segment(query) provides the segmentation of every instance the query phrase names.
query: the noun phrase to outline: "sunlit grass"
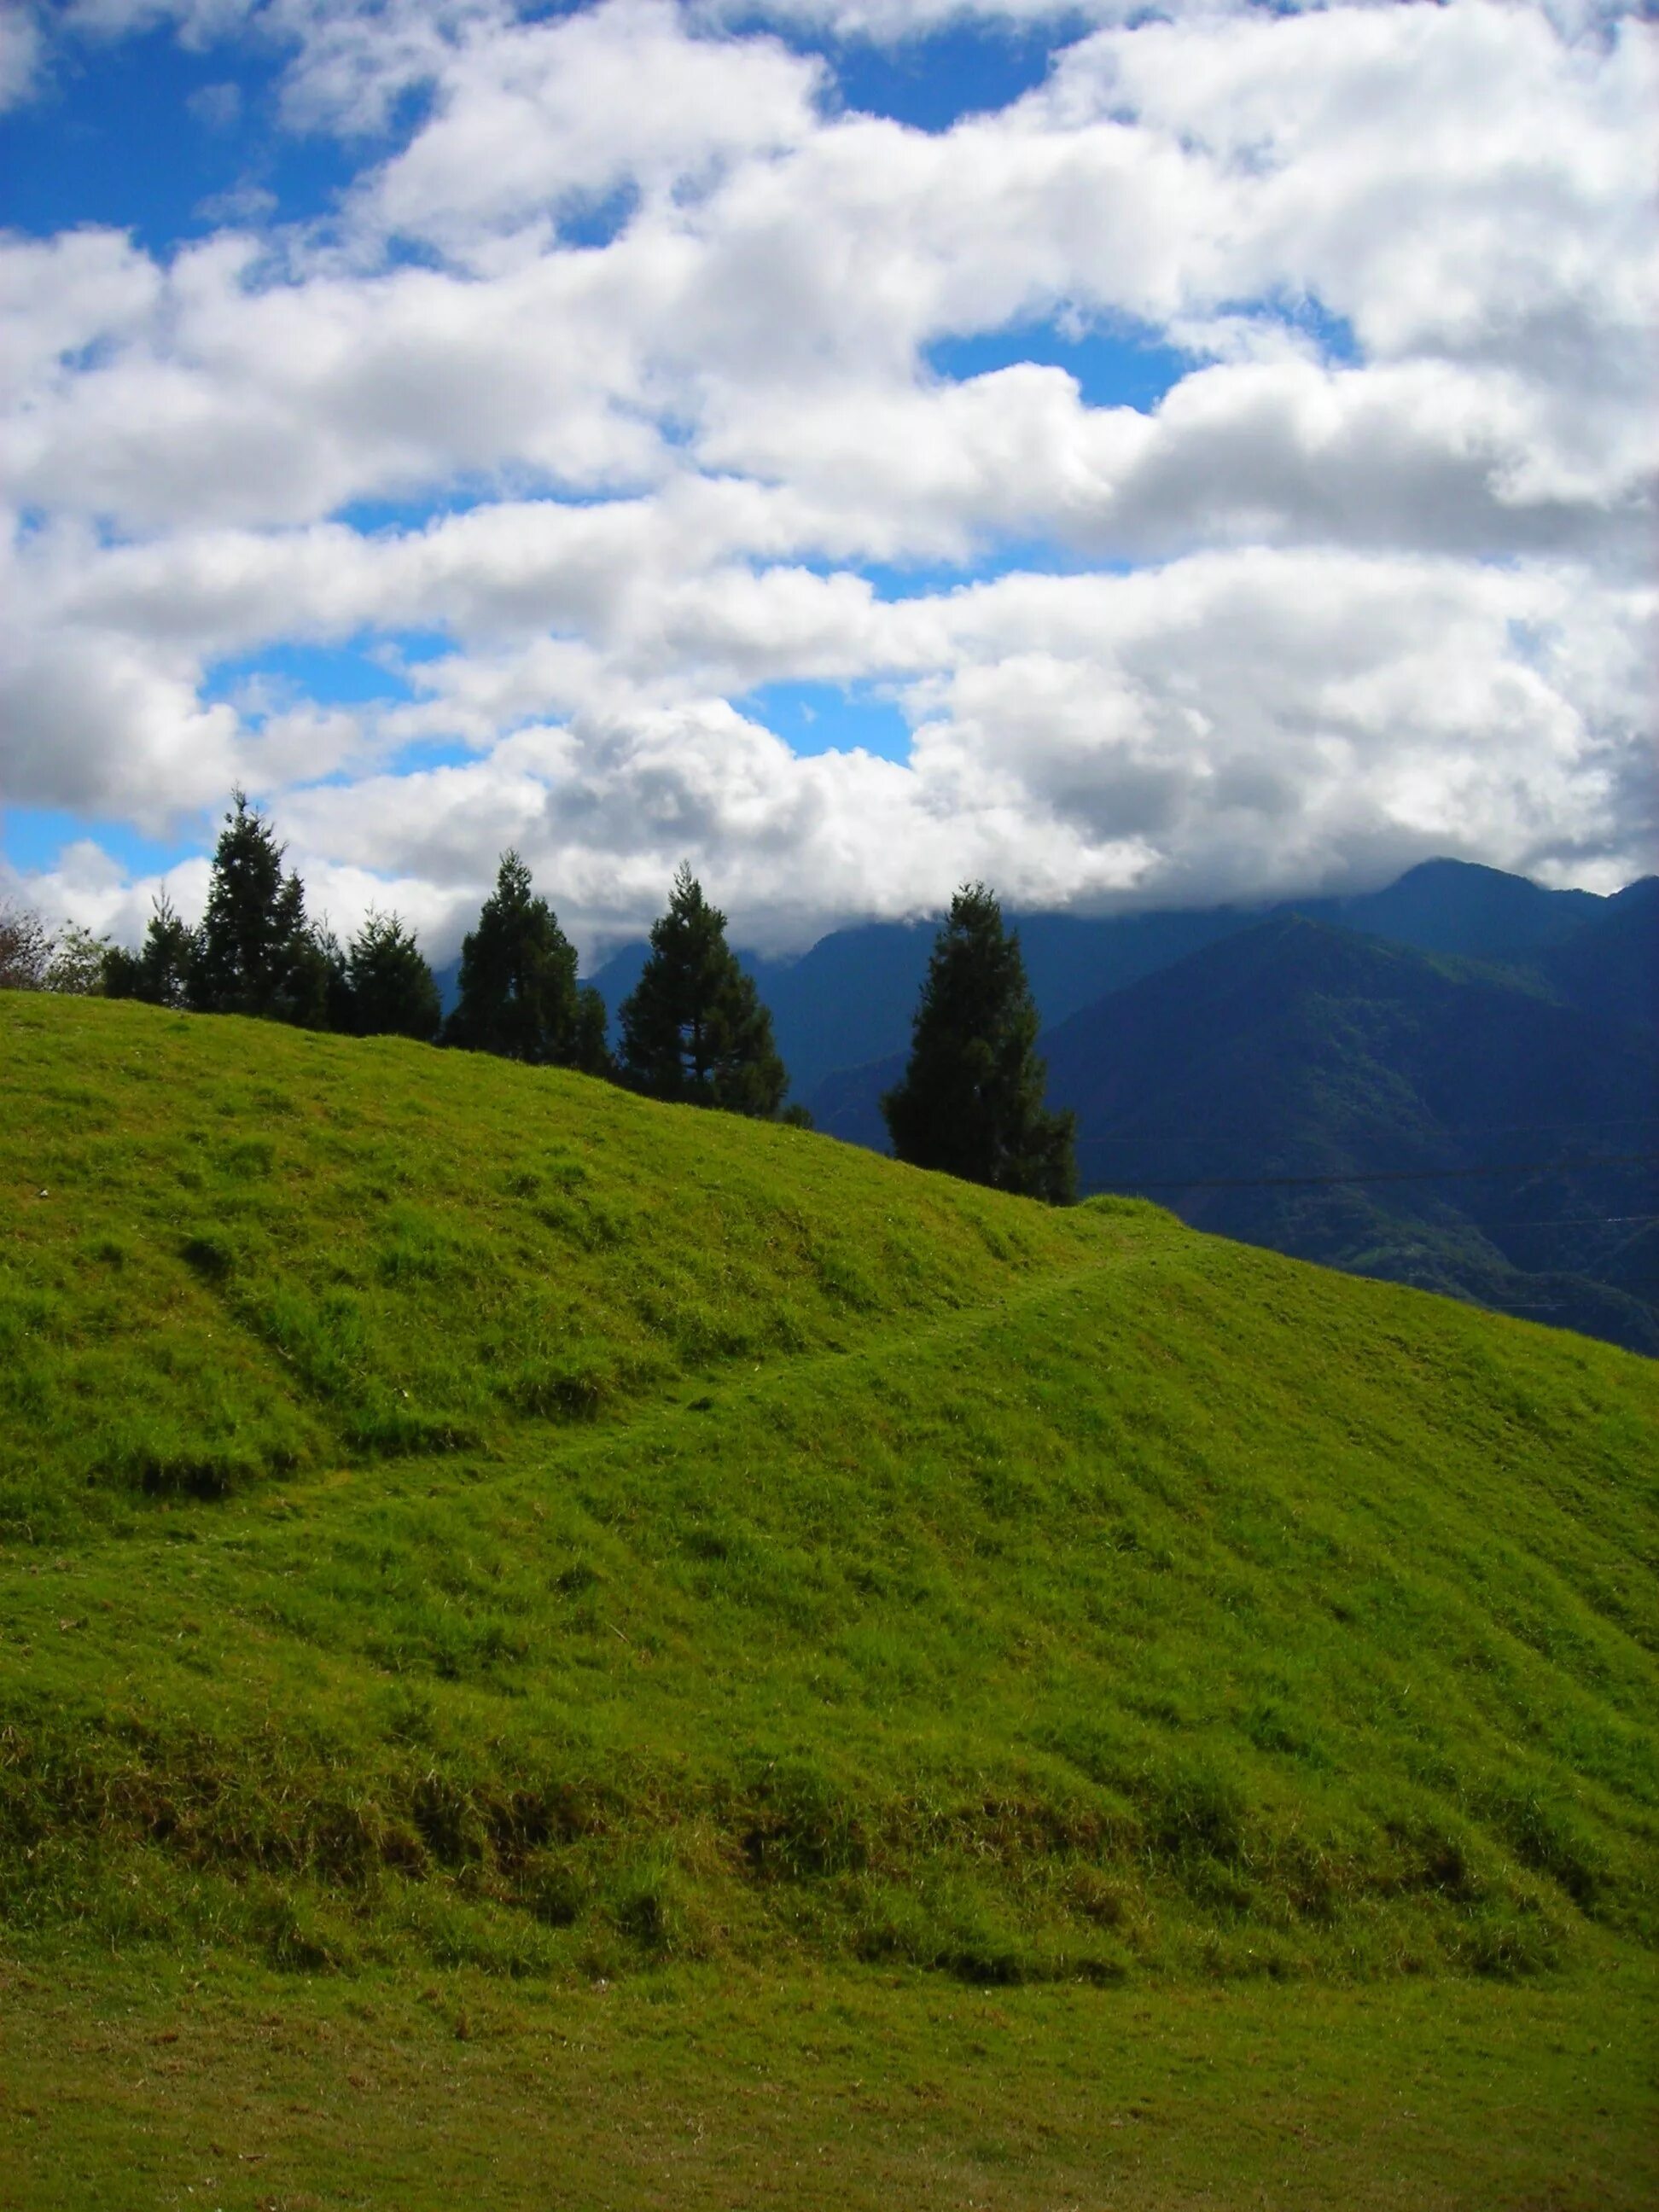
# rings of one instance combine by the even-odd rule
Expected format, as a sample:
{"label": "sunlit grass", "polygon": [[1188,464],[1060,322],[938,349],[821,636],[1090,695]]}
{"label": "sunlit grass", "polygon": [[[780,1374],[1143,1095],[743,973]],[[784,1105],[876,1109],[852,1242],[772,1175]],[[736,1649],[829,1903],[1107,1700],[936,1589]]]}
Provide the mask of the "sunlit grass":
{"label": "sunlit grass", "polygon": [[911,1989],[1091,1991],[1319,1990],[1588,1980],[1625,1957],[1650,1976],[1659,1850],[1656,1371],[1616,1350],[1194,1235],[1152,1206],[1113,1201],[1059,1213],[916,1173],[801,1132],[647,1104],[575,1076],[125,1006],[1,998],[0,1022],[0,1941],[36,1989],[165,1959],[170,1972],[312,1977],[308,1988],[551,1990],[673,1985],[709,2019],[715,1990],[897,1976]]}

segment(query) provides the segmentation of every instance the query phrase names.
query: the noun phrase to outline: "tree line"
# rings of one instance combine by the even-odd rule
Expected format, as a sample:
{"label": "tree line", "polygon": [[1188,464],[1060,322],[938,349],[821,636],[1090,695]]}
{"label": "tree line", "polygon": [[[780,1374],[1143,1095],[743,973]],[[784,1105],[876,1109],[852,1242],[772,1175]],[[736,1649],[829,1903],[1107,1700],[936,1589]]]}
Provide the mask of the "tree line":
{"label": "tree line", "polygon": [[[501,855],[495,887],[463,943],[455,1004],[446,1018],[436,980],[414,935],[398,915],[372,912],[347,945],[307,912],[305,889],[264,816],[237,790],[216,843],[202,922],[187,924],[162,892],[137,952],[71,927],[55,939],[27,909],[0,908],[0,987],[96,993],[196,1012],[237,1013],[361,1036],[396,1035],[600,1076],[653,1097],[811,1126],[805,1108],[786,1105],[789,1079],[773,1038],[771,1015],[726,941],[726,915],[709,903],[688,866],[678,872],[635,988],[620,1008],[615,1052],[599,992],[578,980],[576,952],[516,851]],[[1006,931],[995,895],[979,883],[961,888],[938,935],[919,1001],[906,1073],[880,1103],[898,1158],[994,1187],[1064,1204],[1075,1196],[1073,1115],[1045,1110],[1045,1066],[1034,1050],[1039,1018],[1027,984],[1017,933]]]}

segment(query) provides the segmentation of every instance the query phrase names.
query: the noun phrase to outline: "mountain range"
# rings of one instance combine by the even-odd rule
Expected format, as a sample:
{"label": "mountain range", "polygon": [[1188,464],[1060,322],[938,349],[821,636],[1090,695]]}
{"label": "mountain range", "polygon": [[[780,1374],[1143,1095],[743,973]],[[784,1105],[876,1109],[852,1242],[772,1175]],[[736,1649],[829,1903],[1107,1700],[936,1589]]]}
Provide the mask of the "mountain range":
{"label": "mountain range", "polygon": [[[1497,870],[1448,860],[1424,863],[1381,890],[1349,897],[1304,899],[1271,908],[1234,906],[1098,916],[1036,912],[1010,914],[1020,933],[1028,978],[1047,1028],[1111,993],[1224,938],[1255,927],[1271,913],[1291,912],[1426,951],[1481,958],[1531,954],[1559,943],[1601,913],[1610,902],[1580,890],[1553,891]],[[936,932],[933,920],[860,924],[830,933],[798,957],[779,959],[740,951],[739,957],[772,1012],[775,1037],[791,1074],[793,1097],[809,1103],[827,1077],[908,1049],[911,1020]],[[639,940],[616,950],[590,976],[613,1016],[636,982],[648,947]]]}
{"label": "mountain range", "polygon": [[[1375,893],[1252,911],[1236,908],[1121,917],[1015,916],[1041,1014],[1051,1102],[1076,1111],[1083,1188],[1146,1191],[1195,1225],[1309,1259],[1449,1293],[1659,1353],[1659,1186],[1652,1152],[1659,1120],[1659,879],[1647,878],[1611,896],[1548,890],[1492,869],[1436,860]],[[834,933],[792,963],[749,957],[796,1087],[827,1133],[885,1150],[878,1098],[900,1073],[933,926],[878,924]],[[644,946],[617,954],[594,977],[613,1007],[633,985]]]}

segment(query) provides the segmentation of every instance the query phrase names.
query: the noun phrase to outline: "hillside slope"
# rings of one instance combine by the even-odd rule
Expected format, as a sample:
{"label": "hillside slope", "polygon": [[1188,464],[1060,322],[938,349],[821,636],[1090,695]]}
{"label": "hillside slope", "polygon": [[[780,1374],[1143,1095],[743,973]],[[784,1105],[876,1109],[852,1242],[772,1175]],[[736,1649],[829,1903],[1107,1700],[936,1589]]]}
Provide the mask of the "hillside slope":
{"label": "hillside slope", "polygon": [[788,1130],[653,1106],[570,1075],[123,1005],[0,998],[0,1913],[12,1944],[226,1946],[301,1966],[399,1959],[606,1975],[664,1957],[894,1960],[984,1980],[1529,1968],[1658,1933],[1659,1371],[1607,1347],[1202,1237],[1141,1204],[1047,1212]]}

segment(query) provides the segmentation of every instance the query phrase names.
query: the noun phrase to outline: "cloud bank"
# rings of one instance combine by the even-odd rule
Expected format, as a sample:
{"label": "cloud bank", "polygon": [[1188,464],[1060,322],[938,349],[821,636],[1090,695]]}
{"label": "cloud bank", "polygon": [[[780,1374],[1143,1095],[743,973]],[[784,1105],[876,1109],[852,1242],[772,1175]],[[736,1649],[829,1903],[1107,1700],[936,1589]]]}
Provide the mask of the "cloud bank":
{"label": "cloud bank", "polygon": [[[1023,906],[1194,902],[1375,881],[1437,851],[1605,888],[1659,864],[1650,763],[1656,241],[1647,200],[1659,33],[1633,14],[1474,0],[1269,11],[1249,6],[1071,9],[792,5],[736,11],[627,0],[531,21],[504,3],[79,0],[57,30],[83,53],[161,21],[213,57],[217,129],[225,129],[242,46],[280,54],[283,127],[339,139],[352,179],[328,219],[219,225],[161,252],[106,227],[1,242],[0,800],[167,835],[242,781],[265,800],[337,921],[394,900],[447,951],[511,841],[590,947],[638,929],[688,856],[754,942],[796,945],[849,915],[923,911],[978,874]],[[858,44],[962,20],[1061,27],[1041,82],[933,131],[860,109],[842,87]],[[908,752],[796,750],[778,702],[802,684],[872,690],[903,713]],[[131,934],[155,885],[78,841],[33,885],[44,902]],[[0,82],[27,99],[53,66],[41,20],[13,12],[0,39]],[[1150,363],[1162,394],[1127,404],[1111,385]],[[174,895],[200,896],[200,861],[182,862]]]}

